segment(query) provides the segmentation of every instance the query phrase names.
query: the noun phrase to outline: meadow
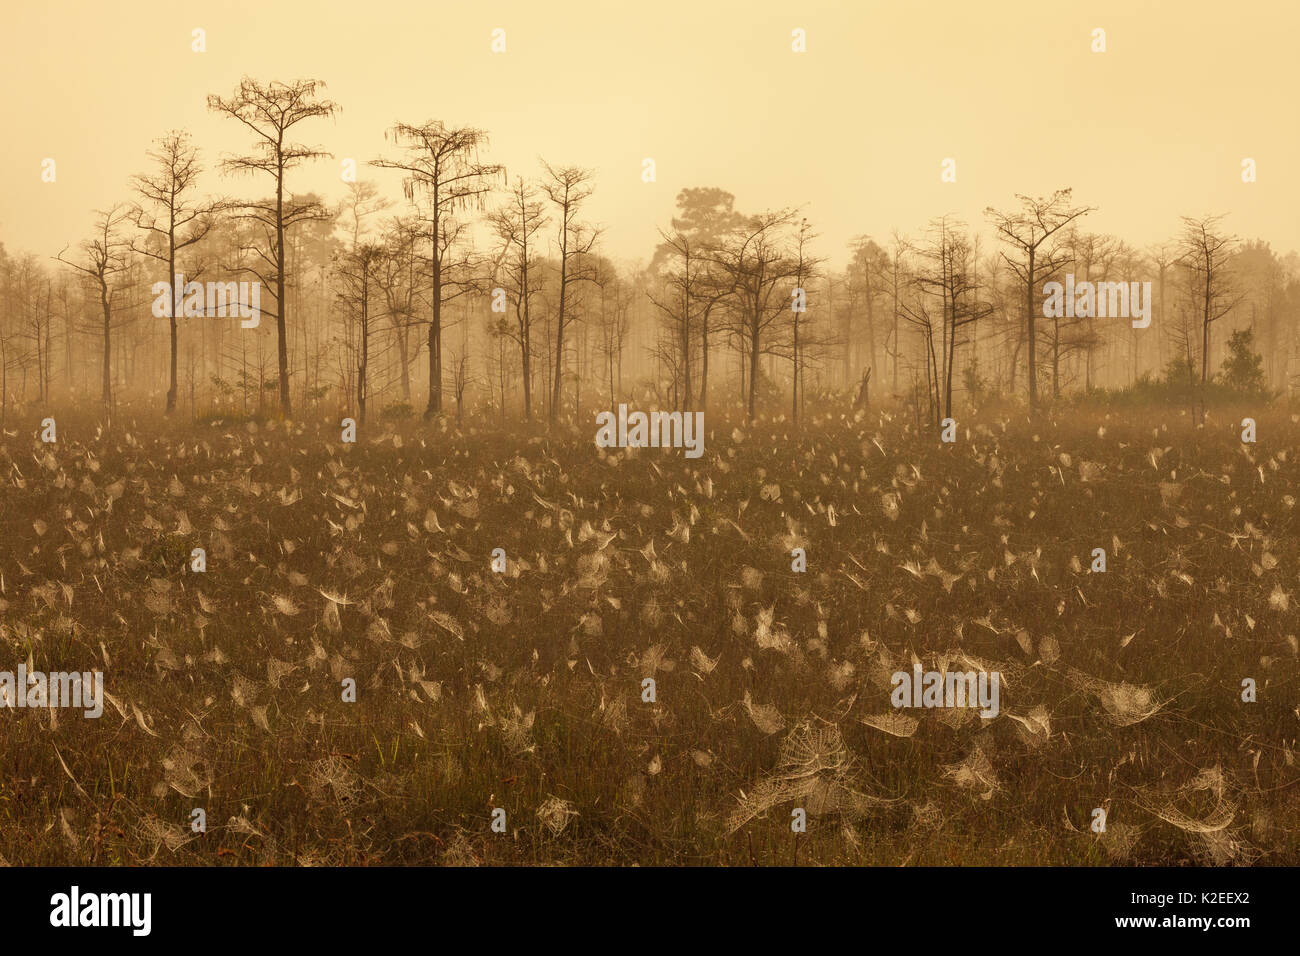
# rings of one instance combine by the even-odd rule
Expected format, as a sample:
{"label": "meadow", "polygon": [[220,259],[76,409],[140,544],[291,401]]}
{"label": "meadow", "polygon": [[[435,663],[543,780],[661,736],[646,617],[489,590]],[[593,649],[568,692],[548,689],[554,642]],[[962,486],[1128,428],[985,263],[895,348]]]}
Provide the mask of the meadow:
{"label": "meadow", "polygon": [[[40,441],[42,412],[10,417],[0,438],[0,669],[103,670],[108,701],[99,720],[64,709],[0,709],[0,859],[14,865],[918,865],[1297,864],[1300,823],[1297,491],[1300,419],[1281,409],[1219,409],[1201,429],[1179,408],[1061,409],[1029,422],[1022,412],[991,410],[959,420],[953,444],[896,407],[851,414],[830,404],[797,427],[771,414],[747,425],[734,408],[707,412],[703,457],[672,449],[599,449],[593,423],[520,433],[412,422],[369,425],[344,444],[337,422],[99,420],[87,412],[57,414],[57,441]],[[891,673],[923,669],[999,672],[1001,711],[990,720],[965,707],[899,711],[890,705]],[[1241,441],[1243,416],[1257,418],[1257,442]],[[194,548],[205,549],[206,570],[191,571]],[[792,832],[793,810],[806,812],[806,832]]]}

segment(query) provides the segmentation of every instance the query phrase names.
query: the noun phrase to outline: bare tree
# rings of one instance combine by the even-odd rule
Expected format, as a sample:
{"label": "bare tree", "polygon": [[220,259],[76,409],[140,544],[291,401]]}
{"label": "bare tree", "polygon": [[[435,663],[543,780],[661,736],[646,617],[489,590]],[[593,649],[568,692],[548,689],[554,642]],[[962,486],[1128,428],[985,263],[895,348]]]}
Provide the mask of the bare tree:
{"label": "bare tree", "polygon": [[[670,221],[673,234],[691,240],[693,259],[700,265],[691,283],[695,306],[693,311],[694,325],[698,330],[700,360],[699,365],[699,408],[704,409],[708,407],[710,361],[713,344],[713,314],[720,310],[730,294],[729,286],[717,263],[717,253],[723,238],[733,230],[744,225],[746,217],[734,209],[734,195],[717,187],[688,187],[677,193],[676,204],[679,214]],[[648,272],[654,275],[674,250],[662,242],[655,250]],[[687,388],[687,407],[692,407],[693,396]]]}
{"label": "bare tree", "polygon": [[339,202],[336,212],[336,217],[342,227],[349,230],[349,237],[352,249],[358,247],[369,230],[368,219],[389,207],[389,202],[379,194],[379,190],[376,184],[370,181],[354,181],[347,184],[348,195]]}
{"label": "bare tree", "polygon": [[[995,311],[993,306],[978,299],[979,285],[973,269],[976,258],[970,241],[963,233],[961,224],[943,216],[932,224],[930,244],[922,251],[924,265],[916,273],[914,281],[919,294],[913,301],[902,305],[903,315],[921,334],[925,344],[927,360],[927,378],[931,391],[931,402],[936,418],[951,417],[954,373],[958,346],[966,343],[966,333],[962,330]],[[937,333],[939,348],[934,347]]]}
{"label": "bare tree", "polygon": [[[906,259],[912,249],[911,240],[896,230],[892,234],[892,253],[889,257],[890,292],[892,303],[890,335],[886,338],[885,355],[891,359],[892,371],[891,392],[897,394],[899,390],[898,376],[900,351],[899,340],[901,312],[901,302],[905,285],[909,280],[907,276]],[[888,344],[890,339],[894,343],[891,350]]]}
{"label": "bare tree", "polygon": [[149,241],[133,246],[133,250],[167,264],[166,281],[171,292],[167,312],[170,336],[170,371],[166,405],[167,415],[175,411],[178,391],[177,367],[178,355],[178,333],[176,310],[183,291],[176,281],[177,254],[198,243],[208,234],[214,223],[214,213],[220,206],[220,202],[193,202],[190,197],[201,171],[197,149],[190,144],[189,134],[182,131],[170,131],[162,137],[148,156],[155,161],[156,172],[136,175],[132,181],[133,188],[151,208],[137,204],[132,207],[131,216],[137,228],[144,231]]}
{"label": "bare tree", "polygon": [[[465,233],[454,220],[455,214],[467,208],[481,209],[491,187],[490,178],[503,173],[503,166],[478,162],[478,151],[487,145],[487,133],[480,129],[447,127],[443,122],[431,120],[419,126],[399,123],[390,131],[395,143],[408,151],[408,157],[403,160],[375,159],[371,164],[378,167],[402,170],[406,175],[402,183],[406,197],[413,201],[418,195],[425,200],[424,220],[429,224],[432,288],[430,325],[428,333],[429,395],[425,417],[431,417],[442,412],[442,357],[443,307],[449,298],[445,291],[453,271],[452,251]],[[460,285],[457,295],[466,290]]]}
{"label": "bare tree", "polygon": [[773,351],[769,333],[789,308],[797,263],[785,250],[786,230],[793,224],[792,210],[778,210],[753,217],[723,243],[716,257],[732,300],[732,331],[738,336],[742,348],[748,350],[748,370],[747,419],[752,422],[756,409],[760,356]]}
{"label": "bare tree", "polygon": [[804,368],[807,358],[803,350],[805,344],[801,342],[801,330],[805,330],[805,320],[808,290],[822,260],[808,255],[808,246],[816,237],[806,219],[801,219],[795,239],[794,258],[794,273],[795,291],[799,297],[791,305],[791,326],[792,334],[791,349],[792,371],[792,422],[798,424],[803,382]]}
{"label": "bare tree", "polygon": [[600,291],[600,310],[598,320],[599,336],[596,349],[604,362],[610,408],[614,404],[616,392],[616,374],[621,368],[623,351],[630,327],[630,307],[633,294],[631,284],[619,275],[611,261],[601,258],[598,263],[597,272],[594,280]]}
{"label": "bare tree", "polygon": [[[668,254],[663,258],[665,267],[659,276],[664,291],[659,296],[649,290],[646,295],[659,311],[668,329],[672,355],[665,356],[676,369],[673,392],[678,392],[677,385],[681,385],[677,407],[689,410],[692,406],[692,377],[693,339],[692,312],[697,294],[697,287],[702,281],[703,265],[699,251],[691,236],[677,230],[670,234],[659,230],[663,241],[659,247]],[[673,268],[668,255],[680,260],[680,268]]]}
{"label": "bare tree", "polygon": [[1004,253],[1004,259],[1024,284],[1028,338],[1028,380],[1029,408],[1032,415],[1037,406],[1036,298],[1038,278],[1043,274],[1050,274],[1060,267],[1063,254],[1052,247],[1042,248],[1045,242],[1076,219],[1092,211],[1096,207],[1074,207],[1070,205],[1072,189],[1056,190],[1051,197],[1034,198],[1018,193],[1016,197],[1021,203],[1019,211],[1000,212],[988,206],[985,211],[1002,240],[1020,251],[1024,259],[1013,259]]}
{"label": "bare tree", "polygon": [[532,419],[532,319],[531,303],[540,286],[539,257],[536,250],[536,234],[547,222],[541,201],[537,199],[535,190],[520,176],[510,192],[509,200],[488,218],[500,245],[494,272],[513,308],[515,321],[500,320],[496,331],[513,339],[520,349],[525,421]]}
{"label": "bare tree", "polygon": [[574,166],[555,168],[543,162],[548,179],[543,181],[542,190],[556,208],[558,214],[559,282],[554,364],[549,419],[553,422],[558,415],[562,392],[564,353],[566,328],[573,320],[569,287],[578,281],[590,281],[594,275],[589,257],[599,234],[599,230],[576,221],[582,206],[594,190],[591,171]]}
{"label": "bare tree", "polygon": [[[397,352],[402,400],[409,403],[411,399],[410,367],[415,357],[411,353],[411,331],[415,324],[417,281],[422,273],[417,265],[417,243],[420,229],[414,221],[406,218],[393,218],[389,235],[387,255],[382,258],[380,281],[385,298],[386,311]],[[419,343],[416,339],[415,350],[418,355]]]}
{"label": "bare tree", "polygon": [[[21,372],[21,399],[26,400],[28,373],[33,367],[37,374],[37,394],[39,402],[48,400],[50,383],[50,340],[53,312],[53,290],[51,280],[39,263],[37,255],[27,253],[9,262],[4,277],[5,294],[2,301],[6,306],[5,313],[8,318],[0,332],[0,347],[6,372],[12,366]],[[7,389],[9,381],[5,375],[3,388]]]}
{"label": "bare tree", "polygon": [[129,217],[129,209],[120,203],[108,210],[98,212],[94,237],[81,243],[81,263],[64,259],[65,248],[56,258],[84,275],[91,281],[100,301],[102,343],[103,347],[101,399],[107,410],[112,408],[112,339],[114,298],[122,291],[116,277],[126,270],[129,244],[120,231]]}
{"label": "bare tree", "polygon": [[1201,382],[1203,386],[1208,380],[1210,332],[1212,324],[1233,310],[1242,298],[1226,270],[1238,239],[1221,231],[1221,216],[1181,217],[1184,226],[1180,242],[1184,254],[1182,261],[1190,271],[1193,281],[1188,285],[1194,290],[1201,329]]}
{"label": "bare tree", "polygon": [[[858,236],[852,242],[852,255],[845,273],[846,306],[843,310],[843,377],[846,384],[854,379],[856,366],[854,356],[859,340],[854,333],[854,320],[860,302],[864,309],[867,352],[866,367],[875,367],[877,347],[875,301],[880,292],[879,281],[889,270],[889,255],[869,236]],[[888,334],[885,348],[888,353]]]}
{"label": "bare tree", "polygon": [[339,299],[344,309],[346,320],[357,330],[353,346],[356,375],[355,386],[359,422],[364,425],[366,420],[369,385],[370,344],[373,315],[372,304],[379,291],[379,277],[386,250],[381,243],[363,241],[337,256],[335,273],[340,280]]}
{"label": "bare tree", "polygon": [[1154,245],[1148,249],[1147,256],[1156,269],[1156,304],[1154,314],[1158,333],[1156,337],[1157,350],[1157,365],[1162,368],[1165,362],[1164,353],[1164,343],[1168,335],[1167,316],[1167,298],[1166,287],[1168,278],[1182,255],[1175,243],[1166,241]]}
{"label": "bare tree", "polygon": [[269,272],[269,276],[251,267],[246,267],[264,284],[275,288],[280,408],[285,418],[291,414],[288,360],[286,284],[286,234],[295,224],[328,216],[319,201],[298,199],[286,194],[286,172],[308,160],[327,158],[332,155],[319,149],[286,141],[292,127],[308,119],[334,116],[339,107],[334,102],[317,100],[317,94],[326,84],[316,80],[298,80],[288,84],[279,81],[263,84],[245,75],[231,98],[208,96],[209,109],[236,119],[256,135],[253,154],[226,158],[221,165],[225,171],[240,173],[263,173],[272,177],[275,188],[273,200],[240,203],[241,217],[258,222],[265,228],[266,249],[255,250]]}
{"label": "bare tree", "polygon": [[1209,360],[1211,325],[1234,309],[1243,298],[1228,270],[1228,264],[1237,244],[1236,237],[1224,233],[1221,227],[1222,215],[1207,216],[1201,218],[1181,217],[1184,228],[1179,242],[1184,253],[1182,261],[1189,272],[1189,285],[1200,323],[1201,341],[1201,363],[1200,382],[1202,387],[1201,420],[1206,416],[1204,390],[1209,380]]}

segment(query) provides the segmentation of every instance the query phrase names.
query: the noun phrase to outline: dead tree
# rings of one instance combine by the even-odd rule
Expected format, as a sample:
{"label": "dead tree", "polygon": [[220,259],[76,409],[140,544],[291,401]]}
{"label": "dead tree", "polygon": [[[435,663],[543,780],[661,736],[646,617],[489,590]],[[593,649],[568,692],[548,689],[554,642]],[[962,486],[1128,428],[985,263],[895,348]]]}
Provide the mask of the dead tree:
{"label": "dead tree", "polygon": [[494,270],[495,281],[501,283],[501,291],[507,298],[507,309],[513,309],[513,321],[502,318],[495,328],[498,333],[513,339],[520,349],[524,415],[526,422],[532,418],[532,300],[540,287],[541,273],[536,234],[547,223],[542,204],[529,184],[519,177],[506,203],[488,218],[500,245]]}
{"label": "dead tree", "polygon": [[395,143],[407,150],[408,157],[401,160],[377,159],[370,162],[373,166],[404,171],[403,189],[408,200],[423,198],[425,203],[421,218],[428,223],[431,247],[430,272],[432,283],[431,312],[428,336],[429,394],[425,417],[431,417],[442,412],[442,356],[443,308],[450,297],[445,292],[453,266],[453,250],[458,240],[464,237],[463,229],[453,221],[456,213],[469,208],[480,209],[491,188],[490,180],[504,171],[503,166],[478,162],[478,150],[487,145],[487,134],[481,129],[448,127],[440,121],[431,120],[421,125],[398,124],[390,131]]}
{"label": "dead tree", "polygon": [[148,154],[157,167],[155,173],[138,175],[131,180],[135,191],[152,207],[132,206],[131,216],[137,228],[144,231],[148,241],[132,247],[135,251],[167,264],[166,281],[170,290],[167,314],[170,336],[169,386],[166,398],[166,414],[174,413],[177,402],[178,331],[176,311],[183,290],[176,287],[177,254],[202,240],[213,226],[213,213],[221,206],[218,202],[193,203],[188,195],[194,188],[201,170],[197,149],[189,143],[189,134],[182,131],[171,131],[158,141],[155,149]]}
{"label": "dead tree", "polygon": [[556,208],[558,216],[559,279],[554,368],[549,415],[549,421],[554,422],[559,412],[562,393],[564,350],[566,328],[573,320],[571,313],[572,297],[568,287],[579,281],[592,281],[595,273],[587,260],[599,234],[598,230],[576,221],[581,208],[594,190],[591,171],[574,166],[555,168],[543,162],[548,178],[542,182],[542,190]]}
{"label": "dead tree", "polygon": [[1004,253],[1004,259],[1024,284],[1028,338],[1028,382],[1029,407],[1031,415],[1037,408],[1036,285],[1040,275],[1054,273],[1062,263],[1062,256],[1052,248],[1043,248],[1043,244],[1055,234],[1075,220],[1091,211],[1096,207],[1071,207],[1071,192],[1069,188],[1055,191],[1052,196],[1035,198],[1020,194],[1016,196],[1021,205],[1017,212],[1000,212],[988,206],[985,211],[1001,239],[1018,250],[1024,259],[1014,259]]}
{"label": "dead tree", "polygon": [[107,411],[111,411],[113,398],[111,356],[113,320],[113,302],[120,289],[116,283],[116,277],[126,270],[129,244],[121,235],[121,230],[128,217],[128,209],[119,203],[107,211],[97,212],[95,236],[80,245],[82,262],[74,262],[64,258],[66,249],[55,258],[88,277],[98,295],[101,309],[101,325],[103,351],[101,399]]}
{"label": "dead tree", "polygon": [[1184,227],[1180,242],[1184,253],[1183,261],[1189,272],[1189,286],[1199,313],[1201,337],[1201,368],[1200,381],[1202,396],[1200,415],[1203,423],[1206,412],[1204,393],[1209,380],[1209,358],[1211,326],[1234,309],[1243,298],[1231,278],[1228,267],[1237,239],[1220,231],[1221,216],[1205,216],[1200,219],[1181,217]]}
{"label": "dead tree", "polygon": [[299,80],[289,84],[276,81],[264,85],[246,75],[232,97],[208,96],[209,109],[238,120],[257,136],[252,154],[227,158],[221,166],[231,173],[264,173],[274,180],[274,199],[257,202],[242,202],[240,217],[260,223],[264,227],[267,248],[255,250],[270,275],[246,266],[262,283],[275,289],[280,409],[285,418],[291,414],[288,359],[286,284],[287,280],[286,233],[300,222],[328,218],[324,207],[315,200],[297,200],[286,192],[286,172],[308,160],[331,157],[329,153],[316,148],[287,142],[290,129],[306,119],[334,116],[338,109],[337,104],[315,98],[325,84],[316,80]]}
{"label": "dead tree", "polygon": [[784,247],[786,230],[793,223],[793,213],[787,209],[753,217],[722,244],[715,258],[732,300],[731,328],[748,354],[747,420],[752,422],[756,412],[760,357],[772,351],[771,335],[777,322],[790,306],[790,290],[798,265]]}

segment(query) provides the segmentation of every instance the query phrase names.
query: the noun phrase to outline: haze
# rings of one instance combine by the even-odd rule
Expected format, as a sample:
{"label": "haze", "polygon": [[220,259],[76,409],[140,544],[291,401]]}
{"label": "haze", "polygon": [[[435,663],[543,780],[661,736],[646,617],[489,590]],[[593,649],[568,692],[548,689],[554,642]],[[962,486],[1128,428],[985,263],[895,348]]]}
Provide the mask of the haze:
{"label": "haze", "polygon": [[[127,177],[149,168],[145,152],[166,129],[187,128],[204,153],[203,191],[243,194],[250,184],[221,178],[213,168],[222,154],[247,148],[249,138],[206,108],[208,93],[229,94],[244,73],[263,80],[319,77],[342,109],[336,121],[305,126],[304,139],[336,155],[293,174],[291,188],[342,198],[339,159],[350,157],[393,198],[400,198],[396,176],[363,166],[387,148],[382,135],[396,120],[480,126],[492,135],[486,158],[531,176],[540,159],[595,168],[597,187],[587,214],[603,225],[606,255],[646,260],[683,187],[713,185],[732,191],[742,211],[801,204],[819,232],[821,253],[841,262],[852,236],[920,230],[932,216],[952,212],[984,231],[983,207],[1070,185],[1079,200],[1101,207],[1088,226],[1141,245],[1170,235],[1182,215],[1228,212],[1227,227],[1242,237],[1267,239],[1280,252],[1300,247],[1300,225],[1288,172],[1300,164],[1300,128],[1279,109],[1295,88],[1293,40],[1300,22],[1295,4],[1095,3],[1084,9],[1034,3],[646,3],[571,2],[560,13],[535,3],[143,3],[130,6],[59,2],[15,5],[0,39],[0,79],[11,93],[0,107],[5,144],[0,153],[0,242],[49,256],[87,236],[93,211],[128,197]],[[1258,182],[1241,183],[1242,157],[1258,162]],[[957,160],[957,183],[940,182],[940,161]],[[58,161],[57,183],[40,182],[44,157]],[[507,52],[490,52],[491,30],[507,30]],[[791,52],[792,29],[807,30],[807,53]],[[191,30],[207,30],[207,52],[191,52]],[[644,157],[657,161],[657,183],[640,181]],[[1091,30],[1106,30],[1107,52],[1091,53]]]}

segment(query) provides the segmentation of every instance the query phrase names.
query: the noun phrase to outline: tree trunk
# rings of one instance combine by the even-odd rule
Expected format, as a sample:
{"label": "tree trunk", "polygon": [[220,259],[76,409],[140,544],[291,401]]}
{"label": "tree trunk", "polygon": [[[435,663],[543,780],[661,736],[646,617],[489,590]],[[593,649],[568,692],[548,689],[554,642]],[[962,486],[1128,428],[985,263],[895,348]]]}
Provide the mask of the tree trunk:
{"label": "tree trunk", "polygon": [[432,313],[428,335],[429,396],[425,414],[426,420],[442,412],[441,320],[442,291],[441,270],[441,251],[439,247],[439,237],[440,219],[436,194],[435,196],[433,219],[433,290]]}
{"label": "tree trunk", "polygon": [[1029,248],[1028,253],[1027,284],[1027,300],[1028,378],[1029,408],[1031,415],[1035,412],[1037,405],[1036,330],[1036,318],[1034,310],[1034,294],[1035,248]]}
{"label": "tree trunk", "polygon": [[111,407],[112,400],[111,379],[111,314],[106,283],[101,278],[100,282],[101,300],[103,319],[103,351],[102,374],[102,402],[107,407]]}
{"label": "tree trunk", "polygon": [[564,244],[562,244],[561,253],[560,287],[554,370],[552,382],[549,416],[550,421],[554,422],[559,413],[562,396],[562,378],[567,280],[567,256]]}
{"label": "tree trunk", "polygon": [[[286,284],[285,235],[283,220],[283,194],[284,168],[282,160],[277,171],[276,196],[277,207],[276,224],[276,250],[277,328],[278,366],[281,413],[287,420],[291,415],[287,350],[287,323],[285,303]],[[262,390],[262,382],[259,380],[259,397]]]}
{"label": "tree trunk", "polygon": [[175,288],[176,277],[175,272],[175,201],[174,197],[169,209],[169,226],[168,281],[170,290],[169,303],[170,361],[170,373],[165,412],[169,415],[174,413],[177,404],[178,382],[177,370],[178,352],[178,331],[176,317],[176,303],[182,291]]}
{"label": "tree trunk", "polygon": [[709,357],[709,333],[708,318],[710,309],[706,308],[702,317],[701,333],[702,339],[702,354],[699,409],[707,410],[707,400]]}
{"label": "tree trunk", "polygon": [[792,395],[792,422],[797,425],[799,406],[798,400],[799,388],[799,371],[800,367],[799,354],[799,322],[796,314],[793,323],[793,372]]}

